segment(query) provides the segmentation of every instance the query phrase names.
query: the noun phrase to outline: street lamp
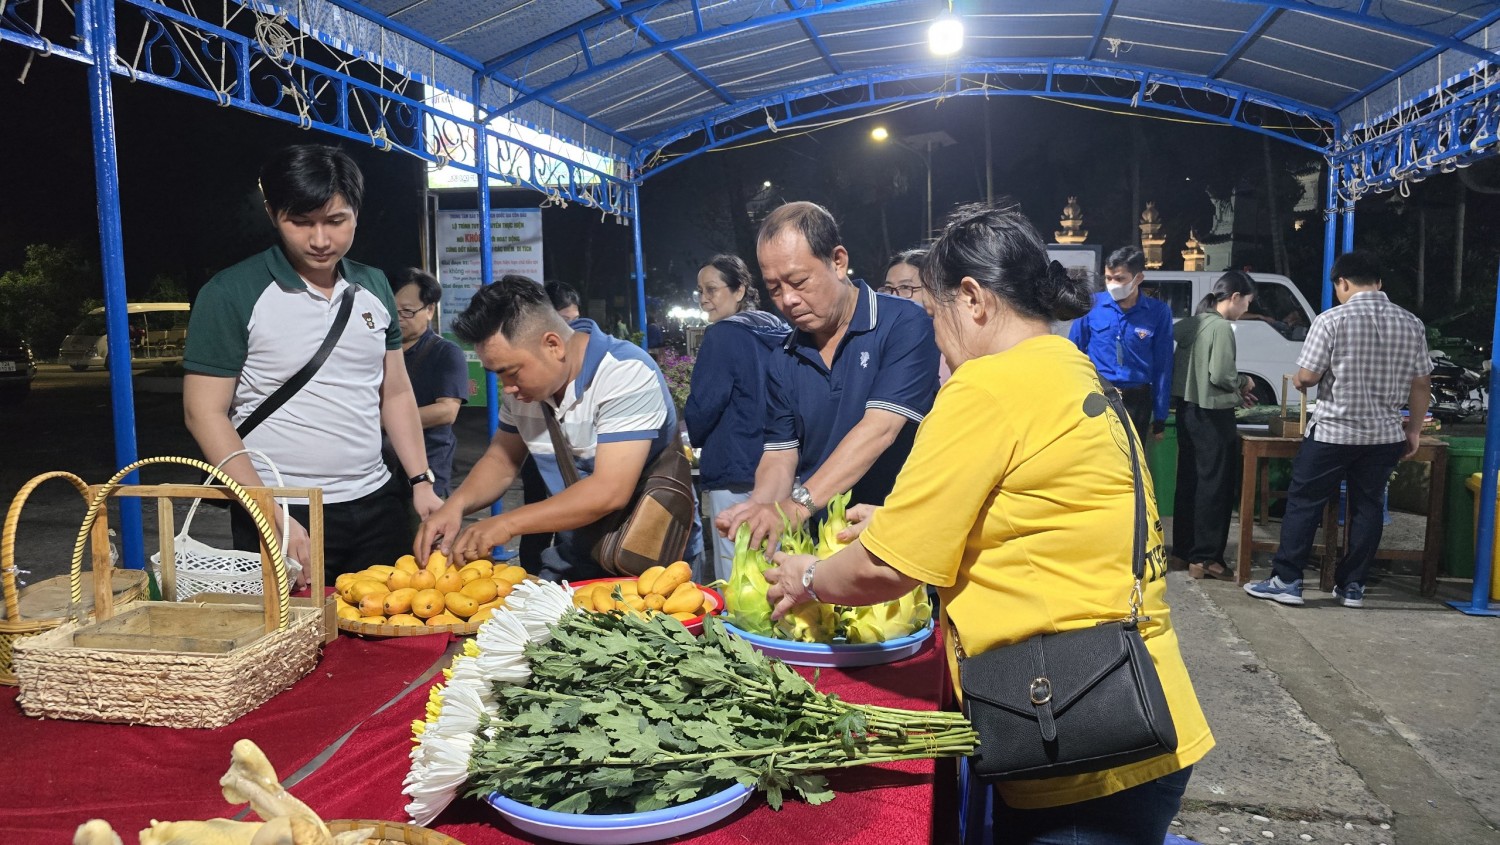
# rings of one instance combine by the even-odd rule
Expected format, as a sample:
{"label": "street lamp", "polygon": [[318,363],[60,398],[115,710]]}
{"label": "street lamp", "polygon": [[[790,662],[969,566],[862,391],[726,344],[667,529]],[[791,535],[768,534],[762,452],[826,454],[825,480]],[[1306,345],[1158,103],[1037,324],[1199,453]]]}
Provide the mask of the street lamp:
{"label": "street lamp", "polygon": [[920,157],[924,165],[926,186],[925,209],[925,237],[931,237],[933,230],[933,214],[931,153],[933,149],[954,145],[956,141],[944,131],[925,132],[898,138],[893,138],[885,127],[878,126],[871,130],[871,140],[882,143],[887,141]]}

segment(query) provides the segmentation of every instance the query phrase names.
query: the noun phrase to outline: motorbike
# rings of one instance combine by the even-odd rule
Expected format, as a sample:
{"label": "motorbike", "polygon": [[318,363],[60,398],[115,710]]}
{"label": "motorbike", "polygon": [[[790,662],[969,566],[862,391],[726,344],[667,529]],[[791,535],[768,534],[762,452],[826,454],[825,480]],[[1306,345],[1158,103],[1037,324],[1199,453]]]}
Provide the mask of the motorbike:
{"label": "motorbike", "polygon": [[1453,423],[1468,420],[1477,416],[1478,421],[1483,421],[1487,412],[1488,375],[1489,363],[1486,359],[1479,368],[1482,372],[1456,362],[1445,350],[1431,350],[1429,354],[1433,364],[1433,370],[1430,377],[1432,398],[1429,410],[1433,417],[1445,423]]}

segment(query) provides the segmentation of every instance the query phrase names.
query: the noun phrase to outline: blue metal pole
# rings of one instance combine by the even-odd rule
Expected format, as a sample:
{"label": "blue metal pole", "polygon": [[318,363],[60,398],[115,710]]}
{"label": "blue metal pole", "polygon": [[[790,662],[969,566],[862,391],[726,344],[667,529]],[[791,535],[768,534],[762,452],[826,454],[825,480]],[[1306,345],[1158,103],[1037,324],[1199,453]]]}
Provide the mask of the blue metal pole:
{"label": "blue metal pole", "polygon": [[[1476,537],[1475,566],[1471,600],[1467,603],[1456,601],[1447,602],[1452,607],[1470,616],[1500,616],[1500,605],[1490,603],[1489,598],[1494,561],[1494,546],[1496,534],[1496,510],[1497,480],[1500,476],[1500,415],[1492,407],[1487,414],[1487,420],[1481,488],[1478,494],[1480,504]],[[1500,343],[1500,312],[1497,312],[1492,338],[1491,350],[1489,396],[1494,397],[1500,388],[1500,363],[1495,358],[1495,349]],[[1497,290],[1500,290],[1500,275],[1497,275]]]}
{"label": "blue metal pole", "polygon": [[[89,91],[104,290],[116,467],[123,467],[138,460],[131,368],[131,339],[128,325],[118,171],[111,69],[115,50],[114,9],[112,0],[88,0],[78,5],[79,23],[91,61],[88,67]],[[142,509],[139,498],[128,497],[120,499],[120,537],[125,567],[143,570],[145,563]],[[125,478],[126,483],[136,483],[140,479],[136,472]]]}
{"label": "blue metal pole", "polygon": [[1333,306],[1333,287],[1330,278],[1335,257],[1338,216],[1336,207],[1337,197],[1337,189],[1336,185],[1337,169],[1330,160],[1325,195],[1324,211],[1325,223],[1323,272],[1322,274],[1320,311],[1328,311]]}
{"label": "blue metal pole", "polygon": [[1343,233],[1341,254],[1354,250],[1355,218],[1355,208],[1352,200],[1343,211]]}
{"label": "blue metal pole", "polygon": [[[480,256],[482,286],[488,286],[494,282],[492,227],[491,222],[491,202],[488,169],[488,149],[487,120],[480,117],[483,76],[475,73],[472,90],[476,121],[475,160],[477,171],[477,201],[481,235]],[[485,379],[487,403],[487,429],[492,440],[498,428],[499,400],[498,382],[495,374],[486,370]],[[493,502],[490,509],[492,515],[497,515],[503,511],[503,499]]]}
{"label": "blue metal pole", "polygon": [[641,344],[643,348],[648,348],[649,336],[647,321],[647,310],[644,275],[641,223],[642,216],[639,197],[639,181],[633,181],[630,186],[631,204],[634,215],[632,222],[636,284],[638,307],[637,315],[642,336]]}

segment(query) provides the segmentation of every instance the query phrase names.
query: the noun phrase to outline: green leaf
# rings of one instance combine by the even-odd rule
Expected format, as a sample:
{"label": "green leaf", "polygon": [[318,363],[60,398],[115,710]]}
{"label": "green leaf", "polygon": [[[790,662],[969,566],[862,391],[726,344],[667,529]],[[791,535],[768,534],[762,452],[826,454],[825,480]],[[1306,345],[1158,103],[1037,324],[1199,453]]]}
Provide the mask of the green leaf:
{"label": "green leaf", "polygon": [[591,801],[588,791],[581,791],[574,793],[551,805],[547,809],[554,812],[567,813],[585,813],[590,809]]}
{"label": "green leaf", "polygon": [[567,739],[568,746],[577,753],[579,759],[588,762],[601,762],[610,756],[614,750],[614,746],[604,731],[597,728],[583,727]]}
{"label": "green leaf", "polygon": [[793,787],[805,802],[811,805],[819,805],[834,800],[835,794],[825,776],[813,774],[793,775],[790,780]]}

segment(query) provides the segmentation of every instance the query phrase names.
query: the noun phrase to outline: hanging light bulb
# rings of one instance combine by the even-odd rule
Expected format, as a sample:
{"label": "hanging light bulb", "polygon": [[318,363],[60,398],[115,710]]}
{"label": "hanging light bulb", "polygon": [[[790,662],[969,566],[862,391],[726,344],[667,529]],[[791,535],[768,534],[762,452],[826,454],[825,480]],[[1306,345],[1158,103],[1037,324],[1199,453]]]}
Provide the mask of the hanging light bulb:
{"label": "hanging light bulb", "polygon": [[962,21],[953,13],[950,6],[949,10],[939,15],[929,28],[929,48],[934,55],[941,56],[953,55],[962,49],[964,38],[964,29]]}

